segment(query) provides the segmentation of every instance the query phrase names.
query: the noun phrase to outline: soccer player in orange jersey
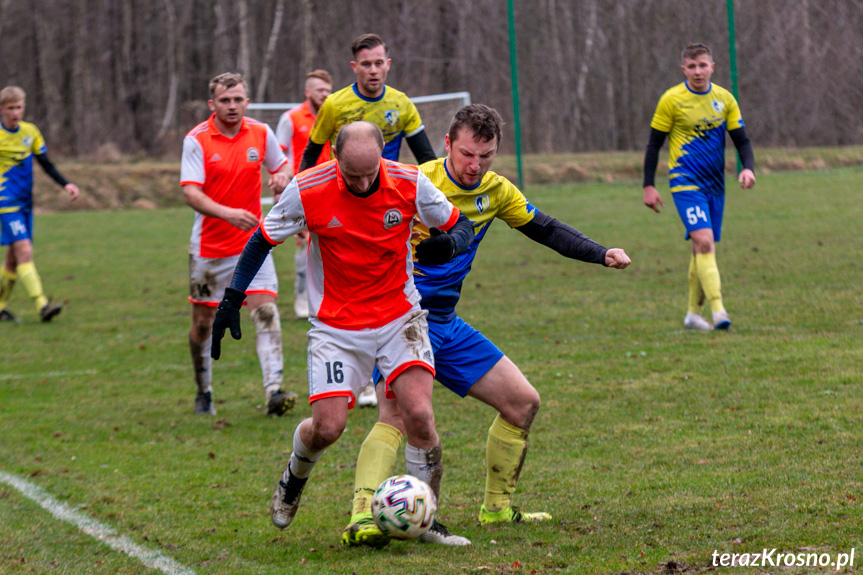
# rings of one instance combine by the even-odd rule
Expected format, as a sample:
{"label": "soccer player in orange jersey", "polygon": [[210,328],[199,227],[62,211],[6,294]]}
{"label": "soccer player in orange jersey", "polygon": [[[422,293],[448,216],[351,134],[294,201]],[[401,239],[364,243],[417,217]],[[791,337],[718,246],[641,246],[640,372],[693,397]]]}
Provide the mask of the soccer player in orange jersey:
{"label": "soccer player in orange jersey", "polygon": [[407,439],[406,456],[408,472],[427,482],[437,494],[443,469],[440,442],[435,427],[431,399],[434,365],[425,312],[419,305],[420,297],[413,280],[410,245],[413,216],[435,231],[415,249],[421,263],[446,263],[470,245],[474,236],[471,224],[416,167],[382,159],[384,143],[382,132],[370,122],[356,122],[343,127],[335,144],[335,160],[297,174],[245,248],[214,320],[212,358],[219,359],[224,331],[229,328],[234,339],[241,338],[239,314],[246,288],[273,246],[306,229],[310,234],[308,285],[311,311],[308,353],[309,392],[312,416],[298,424],[293,437],[293,452],[271,499],[271,520],[282,530],[293,521],[306,482],[325,449],[340,437],[360,386],[369,380],[375,365],[380,369],[388,397],[394,397],[404,415]]}
{"label": "soccer player in orange jersey", "polygon": [[[212,321],[234,267],[247,240],[258,227],[261,219],[261,169],[264,165],[271,174],[269,186],[277,198],[290,179],[291,169],[271,129],[266,124],[244,117],[249,101],[243,76],[233,73],[225,73],[211,79],[209,107],[214,114],[187,134],[184,140],[180,181],[186,203],[196,211],[191,235],[189,264],[192,323],[189,339],[197,387],[195,414],[214,414],[210,349]],[[294,406],[297,394],[281,390],[283,364],[280,321],[276,301],[278,284],[273,261],[269,259],[247,289],[248,305],[257,334],[257,350],[263,375],[268,415],[281,415]]]}

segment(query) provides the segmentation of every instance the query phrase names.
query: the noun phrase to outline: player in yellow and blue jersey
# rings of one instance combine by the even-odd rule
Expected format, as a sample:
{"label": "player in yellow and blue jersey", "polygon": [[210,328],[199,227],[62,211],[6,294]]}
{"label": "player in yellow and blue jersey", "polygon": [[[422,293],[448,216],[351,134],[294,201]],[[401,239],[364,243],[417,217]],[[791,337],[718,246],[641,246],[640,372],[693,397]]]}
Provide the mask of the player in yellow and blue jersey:
{"label": "player in yellow and blue jersey", "polygon": [[77,185],[67,182],[48,158],[44,138],[35,124],[23,121],[26,93],[18,86],[9,86],[0,90],[0,183],[0,245],[7,246],[6,255],[0,274],[0,321],[17,321],[16,317],[6,308],[15,282],[19,279],[33,300],[43,322],[48,322],[61,311],[62,305],[51,303],[44,295],[41,281],[33,262],[33,200],[32,196],[33,178],[33,157],[37,160],[45,172],[68,192],[73,201],[80,194]]}
{"label": "player in yellow and blue jersey", "polygon": [[[715,243],[720,241],[725,197],[724,167],[725,163],[725,135],[727,131],[739,153],[743,169],[737,177],[742,189],[751,188],[755,183],[753,150],[744,126],[738,103],[731,93],[710,81],[715,65],[709,48],[703,44],[690,44],[683,50],[682,67],[686,81],[666,91],[660,99],[651,123],[651,133],[644,160],[644,204],[657,212],[664,204],[654,184],[659,151],[666,137],[670,139],[669,175],[672,197],[686,230],[685,238],[692,240],[692,256],[688,273],[689,293],[689,307],[683,323],[686,328],[705,330],[730,328],[731,322],[722,300],[720,277],[715,256]],[[709,323],[700,315],[706,298],[711,307],[713,323]]]}
{"label": "player in yellow and blue jersey", "polygon": [[[485,498],[479,512],[479,521],[483,524],[549,520],[550,515],[542,512],[521,512],[511,501],[527,450],[527,436],[539,407],[540,396],[516,365],[486,337],[459,317],[455,310],[464,280],[470,270],[480,244],[494,219],[499,218],[528,237],[570,258],[620,269],[627,267],[631,261],[622,248],[607,249],[571,227],[547,215],[532,205],[511,182],[490,170],[500,142],[500,115],[486,105],[474,104],[462,108],[456,114],[445,137],[447,157],[421,165],[420,169],[474,225],[475,238],[470,247],[455,258],[430,265],[414,263],[414,281],[422,297],[421,306],[428,311],[429,333],[435,357],[436,380],[462,397],[471,396],[495,409],[498,413],[488,432]],[[342,536],[343,544],[376,546],[386,543],[386,539],[371,519],[370,506],[374,490],[390,473],[404,430],[396,403],[384,397],[384,385],[378,385],[379,419],[363,444],[357,462],[352,517]],[[420,241],[429,239],[454,249],[454,237],[418,225],[419,236],[413,240],[416,257],[425,258]],[[437,523],[421,538],[426,541],[450,545],[469,545],[467,538],[450,534]]]}
{"label": "player in yellow and blue jersey", "polygon": [[383,158],[398,161],[402,139],[406,140],[418,164],[435,159],[435,155],[424,129],[420,115],[415,106],[404,93],[386,85],[386,78],[391,64],[384,41],[377,34],[363,34],[354,40],[352,46],[353,60],[350,64],[358,79],[355,83],[328,96],[319,110],[298,171],[312,167],[327,141],[334,145],[337,134],[344,125],[362,120],[375,124],[382,130],[385,143]]}

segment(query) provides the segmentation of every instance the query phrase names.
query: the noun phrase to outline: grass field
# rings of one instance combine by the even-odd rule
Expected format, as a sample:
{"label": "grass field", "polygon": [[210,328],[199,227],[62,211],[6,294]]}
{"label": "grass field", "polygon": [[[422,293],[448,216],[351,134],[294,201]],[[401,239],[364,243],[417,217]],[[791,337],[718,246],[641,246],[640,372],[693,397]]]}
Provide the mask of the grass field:
{"label": "grass field", "polygon": [[[528,191],[533,203],[606,245],[626,248],[634,264],[621,272],[566,260],[499,223],[489,232],[459,306],[461,315],[492,338],[521,368],[543,396],[515,503],[528,510],[549,510],[555,518],[546,524],[483,528],[474,520],[483,494],[485,435],[494,415],[489,408],[437,388],[434,399],[446,466],[441,518],[450,529],[473,540],[472,547],[453,549],[397,541],[382,550],[341,548],[337,539],[349,516],[353,465],[360,443],[376,418],[371,410],[353,410],[345,433],[318,464],[294,525],[282,533],[269,524],[268,498],[286,460],[294,425],[310,413],[307,402],[282,419],[265,418],[251,325],[244,316],[244,341],[228,343],[213,371],[218,417],[192,416],[194,390],[189,359],[186,248],[193,214],[186,208],[149,211],[55,213],[36,217],[36,261],[47,291],[68,304],[54,323],[42,325],[18,285],[11,305],[24,323],[0,325],[0,561],[0,573],[153,573],[138,559],[110,548],[73,525],[59,520],[1,477],[16,477],[133,543],[177,562],[163,573],[345,574],[674,573],[712,570],[712,554],[762,552],[830,554],[857,552],[853,572],[858,572],[863,550],[863,464],[860,447],[863,422],[863,237],[855,231],[863,220],[863,168],[824,171],[763,174],[752,192],[730,186],[719,258],[725,301],[735,325],[729,333],[684,332],[688,247],[666,191],[666,210],[658,216],[643,207],[638,183],[537,186]],[[305,394],[305,323],[290,319],[292,246],[274,252],[281,277],[286,380]],[[833,566],[717,569],[736,573],[835,573]]]}

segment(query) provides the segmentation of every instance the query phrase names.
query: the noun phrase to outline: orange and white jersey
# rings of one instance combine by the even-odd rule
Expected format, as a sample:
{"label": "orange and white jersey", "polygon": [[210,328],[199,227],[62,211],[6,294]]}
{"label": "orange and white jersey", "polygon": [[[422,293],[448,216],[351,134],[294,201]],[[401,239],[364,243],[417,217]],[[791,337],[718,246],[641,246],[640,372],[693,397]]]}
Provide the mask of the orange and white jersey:
{"label": "orange and white jersey", "polygon": [[[290,161],[295,175],[300,165],[304,150],[308,142],[310,132],[315,121],[315,116],[311,111],[306,100],[299,105],[283,113],[277,126],[275,133],[281,147]],[[324,145],[323,149],[315,164],[319,164],[331,159],[331,147],[328,140]]]}
{"label": "orange and white jersey", "polygon": [[413,266],[410,240],[412,219],[415,214],[426,226],[449,230],[456,222],[460,213],[417,167],[381,159],[379,189],[365,197],[356,196],[348,190],[338,168],[338,161],[332,160],[303,172],[294,178],[262,223],[263,236],[272,244],[280,244],[304,229],[310,232],[307,279],[311,315],[330,327],[352,330],[380,327],[405,314],[420,300],[413,282]]}
{"label": "orange and white jersey", "polygon": [[[262,122],[249,118],[244,118],[239,133],[231,139],[220,133],[216,127],[213,114],[207,121],[203,122],[189,132],[184,139],[181,167],[180,186],[196,185],[201,187],[206,195],[216,202],[229,207],[245,209],[260,219],[262,214],[260,201],[261,191],[261,165],[265,165],[270,173],[278,171],[287,161],[271,128]],[[221,258],[240,254],[254,230],[244,231],[219,218],[212,218],[196,212],[190,242],[190,254],[206,258]]]}

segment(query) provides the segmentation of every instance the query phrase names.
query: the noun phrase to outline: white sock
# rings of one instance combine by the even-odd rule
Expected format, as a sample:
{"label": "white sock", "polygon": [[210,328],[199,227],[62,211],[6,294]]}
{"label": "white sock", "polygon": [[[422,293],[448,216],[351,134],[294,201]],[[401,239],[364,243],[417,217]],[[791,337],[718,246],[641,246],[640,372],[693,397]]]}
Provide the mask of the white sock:
{"label": "white sock", "polygon": [[265,303],[250,313],[256,332],[256,346],[263,377],[263,384],[265,388],[282,383],[283,375],[283,357],[280,320],[278,309],[274,303]]}
{"label": "white sock", "polygon": [[[305,446],[300,437],[300,428],[302,422],[295,430],[293,438],[293,450],[291,454],[289,464],[290,471],[296,478],[306,478],[310,476],[311,472],[324,450],[314,451]],[[286,469],[283,478],[286,482],[288,470]]]}
{"label": "white sock", "polygon": [[421,449],[406,443],[405,452],[406,466],[408,473],[426,482],[431,488],[438,500],[440,496],[440,484],[443,471],[441,446],[439,444],[431,449]]}

